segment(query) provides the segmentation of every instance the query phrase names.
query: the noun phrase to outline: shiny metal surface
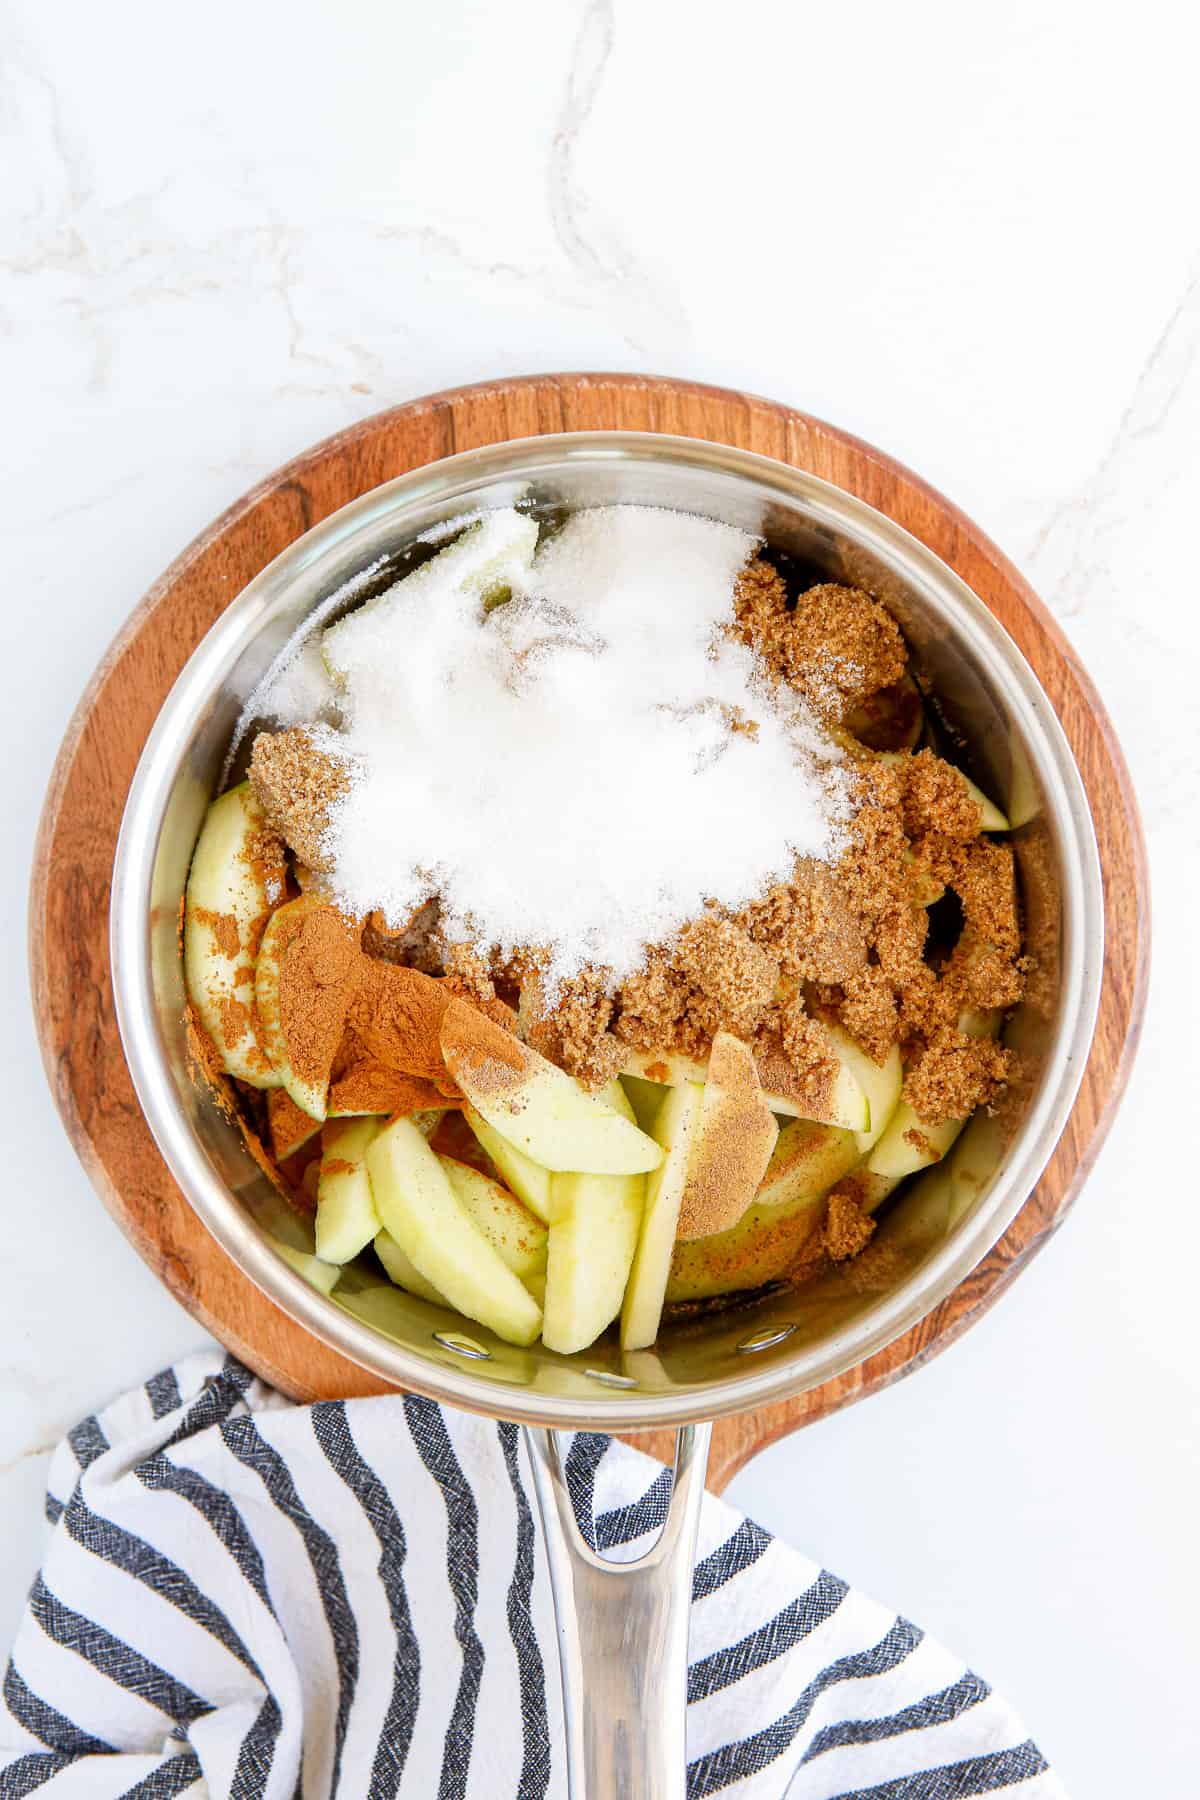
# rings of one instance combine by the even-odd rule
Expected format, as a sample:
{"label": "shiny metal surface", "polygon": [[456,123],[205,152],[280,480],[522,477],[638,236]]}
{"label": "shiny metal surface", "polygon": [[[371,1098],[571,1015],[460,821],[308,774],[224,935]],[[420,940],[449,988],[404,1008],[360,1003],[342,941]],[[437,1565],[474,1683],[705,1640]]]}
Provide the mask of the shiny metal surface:
{"label": "shiny metal surface", "polygon": [[525,1433],[541,1515],[552,1585],[559,1644],[570,1800],[686,1800],[685,1724],[690,1583],[711,1426],[684,1426],[677,1439],[673,1484],[667,1519],[654,1546],[633,1563],[613,1563],[594,1553],[580,1535],[566,1483],[558,1433],[528,1427]]}
{"label": "shiny metal surface", "polygon": [[[276,560],[231,604],[184,668],[146,745],[129,798],[112,879],[111,934],[114,993],[125,1051],[145,1115],[176,1181],[226,1251],[271,1298],[325,1341],[379,1376],[447,1402],[540,1425],[619,1429],[711,1419],[810,1388],[856,1364],[917,1322],[971,1270],[1003,1232],[1037,1181],[1069,1113],[1093,1031],[1103,953],[1100,871],[1084,790],[1051,706],[1013,644],[967,587],[924,547],[874,510],[813,477],[743,451],[655,435],[598,433],[527,440],[452,457],[377,489],[311,531]],[[1010,1031],[1023,1050],[1027,1074],[998,1117],[975,1120],[946,1164],[927,1173],[887,1211],[878,1236],[883,1253],[865,1267],[834,1270],[802,1293],[772,1293],[742,1308],[668,1324],[654,1350],[628,1357],[604,1343],[574,1359],[508,1346],[472,1325],[489,1359],[467,1359],[448,1342],[463,1322],[390,1286],[363,1261],[332,1300],[314,1291],[272,1248],[272,1238],[311,1248],[311,1241],[246,1153],[237,1132],[189,1078],[182,1026],[182,980],[175,934],[178,907],[199,822],[220,780],[231,732],[243,704],[296,624],[350,576],[379,561],[378,584],[395,576],[418,532],[478,505],[520,501],[546,514],[581,505],[629,501],[685,508],[755,530],[834,577],[861,581],[884,595],[904,625],[918,673],[941,699],[946,724],[967,746],[970,771],[1022,822],[1015,838],[1037,975]],[[751,1333],[764,1343],[752,1356],[736,1351]],[[625,1378],[620,1386],[596,1380],[596,1371]]]}

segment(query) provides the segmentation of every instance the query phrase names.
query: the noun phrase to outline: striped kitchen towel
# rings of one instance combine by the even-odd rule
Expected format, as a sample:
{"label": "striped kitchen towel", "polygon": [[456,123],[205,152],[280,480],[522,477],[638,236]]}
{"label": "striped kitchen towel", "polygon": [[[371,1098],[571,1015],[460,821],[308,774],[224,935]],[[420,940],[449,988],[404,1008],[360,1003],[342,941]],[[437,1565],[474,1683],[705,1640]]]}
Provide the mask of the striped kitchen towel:
{"label": "striped kitchen towel", "polygon": [[[0,1722],[0,1797],[230,1796],[239,1799],[539,1800],[566,1797],[552,1597],[519,1429],[451,1412],[414,1396],[296,1407],[215,1351],[183,1361],[74,1429],[53,1458],[46,1505],[54,1530],[5,1674]],[[688,1795],[801,1800],[943,1800],[1004,1790],[1027,1800],[1062,1800],[1062,1789],[1009,1707],[976,1675],[919,1631],[711,1497],[702,1510],[690,1632]],[[646,1457],[596,1434],[575,1436],[566,1468],[582,1530],[604,1552],[636,1555],[664,1517],[670,1477]]]}

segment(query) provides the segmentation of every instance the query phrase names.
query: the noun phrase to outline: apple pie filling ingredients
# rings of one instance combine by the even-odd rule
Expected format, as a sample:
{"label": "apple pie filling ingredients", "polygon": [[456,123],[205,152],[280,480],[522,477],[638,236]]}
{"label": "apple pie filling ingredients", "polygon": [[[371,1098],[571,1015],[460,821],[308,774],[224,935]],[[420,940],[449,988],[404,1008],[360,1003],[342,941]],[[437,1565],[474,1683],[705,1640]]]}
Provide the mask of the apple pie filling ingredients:
{"label": "apple pie filling ingredients", "polygon": [[928,728],[897,623],[860,588],[799,580],[795,567],[735,528],[652,508],[581,511],[550,531],[507,509],[465,519],[415,572],[336,619],[328,602],[284,654],[253,702],[249,780],[214,803],[196,849],[184,912],[184,949],[193,1028],[239,1109],[254,1149],[301,1211],[317,1213],[313,1278],[338,1297],[337,1268],[358,1257],[346,1305],[363,1292],[362,1257],[375,1246],[377,1278],[460,1312],[515,1342],[579,1350],[619,1320],[626,1351],[653,1344],[663,1312],[813,1275],[860,1252],[895,1187],[947,1153],[972,1111],[991,1102],[1013,1073],[998,1031],[1027,974],[1007,819],[967,777],[918,741]]}
{"label": "apple pie filling ingredients", "polygon": [[[342,719],[257,750],[252,779],[273,817],[298,798],[304,810],[303,860],[326,873],[333,893],[355,915],[378,909],[395,928],[436,893],[444,940],[479,945],[505,956],[537,943],[554,983],[593,964],[622,979],[640,967],[647,945],[663,940],[712,902],[741,905],[786,876],[797,854],[828,860],[840,850],[850,806],[842,754],[797,689],[775,678],[762,656],[730,629],[732,587],[755,542],[729,525],[648,508],[616,507],[577,513],[523,564],[517,552],[536,526],[516,513],[493,516],[420,570],[325,633],[324,654]],[[745,805],[746,793],[771,793],[771,808]]]}

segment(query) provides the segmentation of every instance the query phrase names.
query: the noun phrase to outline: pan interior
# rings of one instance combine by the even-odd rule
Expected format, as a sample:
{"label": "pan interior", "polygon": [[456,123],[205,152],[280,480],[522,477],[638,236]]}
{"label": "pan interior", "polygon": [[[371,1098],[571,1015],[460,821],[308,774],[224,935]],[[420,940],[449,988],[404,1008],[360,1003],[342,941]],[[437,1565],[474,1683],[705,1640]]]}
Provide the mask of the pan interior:
{"label": "pan interior", "polygon": [[[530,440],[458,457],[379,488],[308,534],[261,574],[224,614],[185,669],[147,746],[129,803],[114,877],[113,964],[123,1039],[144,1110],[176,1178],[214,1233],[250,1276],[293,1315],[375,1374],[461,1404],[535,1420],[599,1425],[669,1423],[731,1411],[816,1384],[851,1366],[915,1322],[952,1288],[998,1238],[1031,1190],[1066,1119],[1090,1041],[1102,954],[1098,871],[1084,791],[1047,701],[1014,647],[976,598],[937,559],[879,514],[810,476],[722,447],[631,433]],[[573,1358],[504,1344],[482,1327],[402,1293],[366,1256],[348,1271],[332,1301],[315,1293],[271,1249],[274,1240],[312,1249],[311,1230],[291,1212],[247,1152],[238,1130],[188,1074],[176,921],[192,849],[243,705],[296,625],[349,578],[376,564],[366,592],[384,587],[425,551],[415,542],[430,526],[478,508],[516,503],[547,520],[582,506],[623,503],[673,507],[740,525],[823,577],[869,588],[889,605],[906,633],[916,680],[935,697],[940,721],[965,769],[1019,821],[1013,836],[1035,977],[1005,1036],[1021,1050],[1021,1075],[993,1114],[976,1116],[945,1163],[918,1178],[889,1203],[867,1252],[798,1289],[770,1292],[665,1324],[655,1350],[623,1355],[609,1337]]]}

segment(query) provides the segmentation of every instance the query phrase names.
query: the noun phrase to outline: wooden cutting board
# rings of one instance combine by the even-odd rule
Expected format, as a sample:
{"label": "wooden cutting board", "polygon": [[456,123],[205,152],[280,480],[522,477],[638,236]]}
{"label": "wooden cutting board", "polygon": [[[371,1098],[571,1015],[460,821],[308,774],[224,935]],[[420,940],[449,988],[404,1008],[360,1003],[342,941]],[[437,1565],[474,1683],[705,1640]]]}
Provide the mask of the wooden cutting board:
{"label": "wooden cutting board", "polygon": [[[862,498],[927,544],[973,588],[1015,639],[1051,699],[1074,751],[1091,799],[1105,879],[1107,943],[1098,1027],[1076,1106],[1044,1177],[1000,1243],[961,1286],[917,1327],[854,1370],[795,1399],[716,1423],[709,1480],[716,1491],[763,1445],[912,1371],[953,1340],[991,1304],[1058,1226],[1083,1185],[1126,1083],[1144,1009],[1148,962],[1148,894],[1144,844],[1127,770],[1099,698],[1058,627],[1016,570],[975,526],[929,486],[884,454],[816,419],[750,395],[670,379],[568,373],[492,382],[437,394],[373,416],[300,456],[250,492],[186,549],[138,605],[93,677],[70,724],[50,781],[35,852],[30,921],[33,1001],[46,1072],[67,1130],[100,1196],[137,1249],[184,1306],[263,1377],[299,1399],[383,1392],[382,1384],[308,1335],[260,1293],[210,1237],[170,1177],[142,1118],[123,1058],[113,1010],[107,943],[110,872],[123,805],[142,745],[168,688],[206,630],[253,576],[302,532],[377,484],[454,452],[538,433],[603,429],[659,430],[743,447],[800,467]],[[654,1432],[638,1439],[643,1447],[668,1457],[672,1434]]]}

